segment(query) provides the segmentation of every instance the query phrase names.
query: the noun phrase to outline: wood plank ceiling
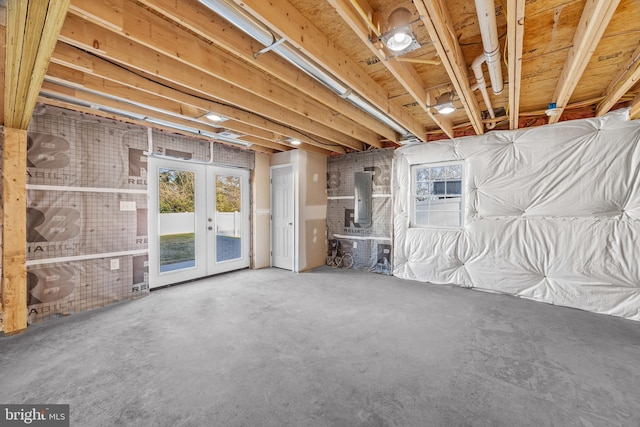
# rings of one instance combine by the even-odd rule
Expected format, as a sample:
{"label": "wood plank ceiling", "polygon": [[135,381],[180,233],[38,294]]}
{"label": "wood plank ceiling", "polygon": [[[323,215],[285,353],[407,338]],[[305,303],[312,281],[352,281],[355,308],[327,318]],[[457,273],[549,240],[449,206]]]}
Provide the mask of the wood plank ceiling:
{"label": "wood plank ceiling", "polygon": [[[396,146],[411,137],[424,142],[455,136],[479,134],[496,129],[513,129],[602,114],[629,105],[634,119],[640,112],[640,0],[493,0],[505,90],[494,95],[487,70],[483,65],[489,100],[497,117],[490,118],[486,101],[477,87],[471,64],[484,52],[474,0],[203,0],[71,0],[41,86],[15,64],[21,53],[7,36],[6,2],[38,7],[37,0],[0,0],[4,59],[0,86],[19,87],[26,95],[3,93],[3,125],[24,124],[23,116],[34,104],[33,86],[41,92],[36,101],[180,133],[192,134],[269,153],[299,148],[327,155]],[[377,39],[388,32],[388,17],[399,7],[407,8],[416,43],[414,51],[396,56]],[[257,40],[209,7],[207,3],[245,14],[270,40]],[[447,116],[433,109],[438,97],[453,91],[455,111]],[[304,60],[340,88],[330,88],[291,61]],[[228,120],[218,123],[205,118],[212,111]],[[557,105],[557,116],[544,114],[552,102]],[[11,101],[11,113],[20,115],[19,121],[6,113]],[[50,0],[51,4],[66,6],[65,1]],[[42,38],[50,37],[51,31],[42,31]],[[366,111],[377,110],[377,118]]]}

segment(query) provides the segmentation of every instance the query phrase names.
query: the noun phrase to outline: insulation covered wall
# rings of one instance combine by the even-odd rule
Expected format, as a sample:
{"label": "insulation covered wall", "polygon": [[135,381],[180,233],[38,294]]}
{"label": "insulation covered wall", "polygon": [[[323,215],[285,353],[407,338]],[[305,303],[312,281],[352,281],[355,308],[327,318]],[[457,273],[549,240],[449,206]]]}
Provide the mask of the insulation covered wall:
{"label": "insulation covered wall", "polygon": [[[148,294],[147,167],[148,129],[47,106],[46,114],[33,117],[28,134],[27,171],[27,273],[29,323],[39,321],[49,316],[83,311]],[[208,162],[212,158],[215,163],[252,169],[254,165],[254,153],[183,136],[152,131],[153,152],[172,157]]]}
{"label": "insulation covered wall", "polygon": [[[328,204],[327,208],[328,256],[332,256],[332,252],[338,244],[341,251],[350,252],[354,258],[354,264],[352,268],[391,275],[392,264],[392,212],[391,185],[393,149],[383,149],[337,156],[328,158],[327,166],[327,186]],[[372,222],[368,224],[360,224],[354,221],[354,176],[361,171],[371,175],[372,185]]]}
{"label": "insulation covered wall", "polygon": [[[515,295],[541,301],[640,321],[640,157],[640,121],[626,121],[626,111],[618,111],[599,118],[579,120],[524,130],[492,132],[485,135],[404,147],[395,152],[394,190],[395,276],[440,284],[453,284]],[[433,228],[412,226],[412,165],[463,160],[464,168],[464,207],[462,228]]]}

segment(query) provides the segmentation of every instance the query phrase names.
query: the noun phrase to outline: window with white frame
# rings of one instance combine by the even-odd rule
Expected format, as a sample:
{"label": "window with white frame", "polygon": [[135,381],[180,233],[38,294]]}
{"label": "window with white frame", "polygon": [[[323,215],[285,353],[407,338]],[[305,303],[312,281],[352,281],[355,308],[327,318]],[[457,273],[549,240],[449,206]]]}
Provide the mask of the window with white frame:
{"label": "window with white frame", "polygon": [[462,227],[464,208],[463,200],[464,186],[464,163],[460,162],[453,163],[441,163],[421,164],[412,166],[412,226],[423,227],[450,227],[457,228]]}

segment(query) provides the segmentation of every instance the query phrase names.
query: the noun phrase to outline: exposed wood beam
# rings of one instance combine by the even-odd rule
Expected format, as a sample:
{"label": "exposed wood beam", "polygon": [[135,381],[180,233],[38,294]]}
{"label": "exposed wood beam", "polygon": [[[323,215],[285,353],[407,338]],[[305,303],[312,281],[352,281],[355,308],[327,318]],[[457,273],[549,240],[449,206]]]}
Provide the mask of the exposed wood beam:
{"label": "exposed wood beam", "polygon": [[0,125],[4,124],[4,108],[5,100],[4,102],[5,84],[5,70],[6,38],[5,40],[6,32],[5,22],[6,16],[6,8],[4,5],[0,5],[0,94],[3,98],[3,102],[0,102]]}
{"label": "exposed wood beam", "polygon": [[[564,109],[568,103],[587,65],[620,1],[621,0],[587,0],[582,13],[581,18],[573,39],[573,44],[569,51],[552,99],[558,108]],[[561,114],[549,117],[549,123],[555,123],[559,121]]]}
{"label": "exposed wood beam", "polygon": [[635,97],[632,102],[629,114],[631,120],[633,120],[640,119],[640,93],[635,96]]}
{"label": "exposed wood beam", "polygon": [[252,15],[288,41],[351,88],[358,94],[420,139],[424,140],[425,134],[424,127],[405,110],[399,102],[391,100],[388,92],[361,69],[359,65],[338,49],[334,43],[308,19],[303,15],[287,1],[241,0],[232,0],[240,7],[246,10]]}
{"label": "exposed wood beam", "polygon": [[[184,106],[177,102],[139,91],[133,88],[93,76],[55,64],[51,64],[43,88],[44,93],[64,95],[71,94],[80,100],[140,115],[151,117],[213,134],[223,130],[215,127],[204,120],[195,121],[169,114],[183,114]],[[245,135],[237,140],[247,142],[278,151],[286,151],[290,149],[283,141],[277,142],[274,135],[270,134],[268,139],[263,136]],[[330,150],[303,143],[298,147],[327,156],[331,154]],[[52,79],[72,84],[76,87],[59,87],[55,81],[51,82]],[[236,147],[237,145],[203,135],[199,135],[202,139],[210,139]],[[147,106],[131,104],[131,102],[139,103],[146,100]],[[159,112],[158,108],[167,112],[165,113]]]}
{"label": "exposed wood beam", "polygon": [[[168,109],[174,113],[192,117],[201,117],[207,113],[215,110],[216,104],[145,79],[116,65],[92,56],[88,53],[60,42],[53,53],[47,74],[52,77],[88,87],[85,82],[84,74],[101,79],[125,86],[135,90],[129,93],[122,92],[127,95],[133,94],[128,100],[138,102],[147,102],[149,106],[159,107],[166,105]],[[222,127],[246,134],[250,134],[268,140],[276,140],[276,135],[272,132],[231,119],[224,122]],[[74,70],[84,73],[83,75],[75,74],[70,71]],[[212,123],[202,118],[203,123],[211,125]],[[76,54],[73,59],[69,59],[69,54]],[[84,62],[84,66],[77,66],[79,62]],[[66,70],[60,67],[66,67],[70,70]],[[225,114],[217,110],[219,114]]]}
{"label": "exposed wood beam", "polygon": [[4,333],[9,335],[23,331],[27,326],[27,294],[26,271],[26,216],[26,166],[27,134],[26,130],[4,127],[1,131],[0,140],[1,182],[0,180],[2,205],[0,209],[2,218],[2,252],[1,256],[2,264],[1,303],[3,310]]}
{"label": "exposed wood beam", "polygon": [[[67,86],[55,81],[50,81],[48,76],[42,86],[42,94],[45,96],[60,96],[66,98],[75,99],[101,107],[107,107],[125,113],[129,113],[133,116],[142,116],[156,119],[182,126],[213,134],[217,133],[220,129],[201,123],[182,118],[166,113],[161,112],[156,109],[150,109],[143,106],[131,104],[124,98],[122,98],[112,94],[116,92],[120,92],[123,88],[118,88],[115,83],[108,84],[109,93],[101,92],[95,89],[82,88],[80,85],[73,87]],[[279,145],[272,142],[265,141],[259,144],[268,148],[276,149],[283,149]],[[219,142],[236,147],[241,146],[223,141]],[[96,83],[88,82],[87,86],[94,87]],[[200,136],[204,139],[211,139],[204,136]]]}
{"label": "exposed wood beam", "polygon": [[[434,98],[436,94],[432,94],[428,97],[420,77],[411,66],[398,61],[388,59],[385,51],[370,42],[369,37],[373,23],[369,24],[363,20],[358,11],[353,8],[352,3],[348,0],[327,0],[337,11],[342,18],[351,28],[361,40],[370,50],[385,66],[407,91],[412,98],[417,102],[420,107],[424,109],[433,122],[450,137],[453,138],[453,126],[450,119],[434,112],[427,102],[427,98]],[[359,0],[360,8],[367,9],[371,9],[371,6],[367,4],[365,0]]]}
{"label": "exposed wood beam", "polygon": [[345,100],[335,93],[300,70],[292,66],[289,62],[277,55],[273,54],[260,55],[257,59],[253,55],[264,47],[231,24],[211,11],[199,2],[193,2],[188,9],[182,4],[173,0],[140,0],[146,6],[187,28],[210,42],[236,55],[260,69],[295,87],[300,91],[322,103],[332,109],[391,141],[397,142],[399,138],[396,132]]}
{"label": "exposed wood beam", "polygon": [[[301,116],[312,117],[315,121],[343,134],[347,137],[378,147],[382,146],[377,134],[345,117],[337,114],[317,101],[300,95],[296,88],[287,85],[257,70],[245,62],[178,27],[174,24],[129,0],[124,0],[124,22],[123,29],[119,34],[146,47],[163,54],[205,73],[212,75],[228,84],[233,84]],[[72,0],[75,7],[80,8],[87,3],[95,8],[95,0]],[[114,30],[110,26],[103,26],[107,30]]]}
{"label": "exposed wood beam", "polygon": [[149,95],[157,96],[168,100],[175,101],[208,111],[223,115],[231,119],[223,123],[224,127],[243,133],[267,140],[275,141],[284,139],[282,135],[301,140],[304,144],[313,145],[322,150],[330,149],[335,152],[342,154],[346,152],[343,147],[327,140],[323,140],[318,137],[312,138],[294,131],[284,126],[246,112],[169,87],[165,84],[158,83],[121,67],[87,52],[62,42],[58,42],[50,62],[71,68],[139,90]]}
{"label": "exposed wood beam", "polygon": [[[161,125],[121,115],[115,113],[82,106],[74,103],[48,97],[45,95],[40,95],[37,101],[44,104],[67,109],[105,118],[152,128],[171,133],[194,137],[193,133],[171,128],[165,127]],[[263,152],[271,154],[276,152],[272,149],[256,145],[252,145],[249,149],[253,151]]]}
{"label": "exposed wood beam", "polygon": [[603,94],[605,97],[598,105],[596,112],[596,116],[601,116],[605,114],[631,89],[640,81],[640,44],[632,55],[628,62],[613,79]]}
{"label": "exposed wood beam", "polygon": [[525,0],[507,0],[507,20],[508,26],[507,30],[508,56],[509,104],[509,117],[510,129],[517,129],[519,121],[520,97],[522,66],[525,11]]}
{"label": "exposed wood beam", "polygon": [[83,20],[77,16],[69,15],[61,31],[60,39],[69,44],[86,50],[114,62],[125,64],[129,67],[187,88],[195,93],[208,99],[212,98],[257,114],[298,130],[359,151],[363,149],[363,143],[317,122],[312,118],[294,114],[278,105],[259,97],[251,93],[167,56],[156,52],[115,33]]}
{"label": "exposed wood beam", "polygon": [[414,3],[427,30],[459,98],[476,133],[484,134],[484,126],[482,122],[481,112],[476,95],[472,92],[467,70],[467,65],[460,46],[456,38],[451,18],[444,0],[415,0]]}
{"label": "exposed wood beam", "polygon": [[69,6],[69,0],[20,0],[22,1],[8,1],[7,6],[5,89],[4,90],[4,126],[16,129],[27,129],[46,70],[52,52]]}
{"label": "exposed wood beam", "polygon": [[123,30],[124,26],[124,0],[94,0],[87,2],[82,2],[80,6],[76,2],[72,2],[69,7],[70,11],[88,20],[99,22],[103,25],[112,27],[114,30],[119,31]]}

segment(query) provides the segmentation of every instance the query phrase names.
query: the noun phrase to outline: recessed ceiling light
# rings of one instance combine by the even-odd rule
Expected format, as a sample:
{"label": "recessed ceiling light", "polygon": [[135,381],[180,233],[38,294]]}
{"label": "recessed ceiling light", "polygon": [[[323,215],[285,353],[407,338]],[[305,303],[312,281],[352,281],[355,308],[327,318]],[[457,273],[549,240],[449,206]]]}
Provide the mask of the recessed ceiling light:
{"label": "recessed ceiling light", "polygon": [[433,108],[441,114],[449,114],[453,113],[456,109],[453,103],[453,99],[454,97],[453,92],[446,92],[435,99],[437,103]]}
{"label": "recessed ceiling light", "polygon": [[394,10],[390,15],[388,19],[388,28],[391,29],[381,38],[387,47],[389,49],[397,54],[398,53],[407,50],[415,41],[415,37],[410,28],[412,15],[410,11],[403,7],[401,7]]}
{"label": "recessed ceiling light", "polygon": [[389,49],[393,51],[401,51],[405,49],[412,43],[413,39],[411,35],[406,31],[396,31],[387,41],[386,44]]}
{"label": "recessed ceiling light", "polygon": [[214,113],[209,113],[204,116],[209,120],[215,122],[222,122],[228,120],[228,118],[218,114]]}

